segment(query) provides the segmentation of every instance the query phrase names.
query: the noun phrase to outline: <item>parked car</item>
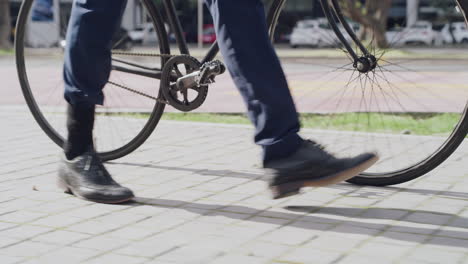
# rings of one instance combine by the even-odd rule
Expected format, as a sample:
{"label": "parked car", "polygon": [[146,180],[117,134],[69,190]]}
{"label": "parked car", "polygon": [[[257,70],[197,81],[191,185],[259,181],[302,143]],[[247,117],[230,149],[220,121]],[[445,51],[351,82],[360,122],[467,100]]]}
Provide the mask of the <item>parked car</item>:
{"label": "parked car", "polygon": [[205,43],[210,44],[215,42],[217,38],[216,35],[215,29],[213,24],[203,25],[203,43]]}
{"label": "parked car", "polygon": [[[332,47],[340,45],[338,38],[326,19],[311,19],[305,20],[298,21],[297,25],[293,30],[290,36],[290,46],[294,48],[301,46],[326,47]],[[339,25],[340,30],[348,41],[351,41],[351,39],[343,27]],[[359,24],[353,22],[349,22],[351,26],[356,33],[359,29]]]}
{"label": "parked car", "polygon": [[427,21],[417,21],[414,25],[410,27],[389,29],[386,34],[387,39],[392,46],[407,45],[413,44],[434,45],[438,45],[442,44],[442,34],[434,28],[433,24]]}
{"label": "parked car", "polygon": [[[455,43],[459,43],[468,44],[468,29],[465,23],[463,22],[454,22],[456,23],[447,24],[444,26],[441,32],[444,43],[453,44],[455,39]],[[450,26],[451,27],[452,35],[450,32]]]}
{"label": "parked car", "polygon": [[[112,40],[112,47],[113,49],[124,50],[129,50],[133,47],[133,43],[128,31],[124,28],[120,28],[119,30],[114,36]],[[65,49],[67,45],[67,43],[66,39],[63,39],[59,41],[58,45],[63,49]]]}
{"label": "parked car", "polygon": [[154,29],[154,27],[152,23],[146,23],[137,27],[133,30],[128,33],[130,38],[134,43],[141,44],[153,44],[158,42],[158,38]]}

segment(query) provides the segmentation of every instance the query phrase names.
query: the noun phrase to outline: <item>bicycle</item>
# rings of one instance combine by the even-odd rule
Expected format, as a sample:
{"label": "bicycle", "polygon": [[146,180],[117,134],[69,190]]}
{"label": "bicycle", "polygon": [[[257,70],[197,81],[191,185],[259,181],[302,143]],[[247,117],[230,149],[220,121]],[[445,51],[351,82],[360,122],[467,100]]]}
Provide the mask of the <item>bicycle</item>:
{"label": "bicycle", "polygon": [[[321,135],[320,141],[336,146],[348,146],[337,151],[349,153],[362,152],[367,145],[381,150],[382,160],[372,169],[350,180],[354,184],[381,186],[403,183],[424,175],[441,164],[463,143],[468,131],[467,88],[462,76],[459,64],[463,64],[461,60],[450,60],[427,58],[415,59],[388,55],[389,49],[379,49],[375,42],[375,31],[366,43],[359,39],[337,0],[320,0],[324,13],[335,36],[321,36],[338,43],[338,49],[342,51],[340,59],[327,59],[323,68],[330,69],[330,63],[341,63],[325,75],[319,65],[313,82],[328,78],[306,93],[315,92],[318,123],[316,133]],[[218,50],[217,43],[213,44],[202,60],[192,57],[172,0],[162,0],[162,7],[149,0],[140,0],[140,4],[154,28],[154,46],[158,47],[159,53],[148,52],[143,49],[135,51],[113,50],[113,69],[111,79],[106,87],[107,105],[98,109],[95,133],[99,154],[103,160],[113,160],[127,155],[142,145],[155,129],[167,105],[186,112],[195,110],[202,105],[208,95],[208,88],[218,75],[225,71],[222,63],[215,60]],[[15,46],[18,73],[23,93],[29,108],[41,128],[58,146],[62,146],[65,127],[61,77],[62,49],[58,43],[52,48],[30,48],[27,36],[34,25],[28,21],[34,0],[24,0],[18,20]],[[276,30],[287,0],[274,0],[268,10],[267,20],[272,41],[279,34]],[[172,54],[167,31],[162,18],[162,12],[166,13],[168,25],[174,34],[180,55]],[[468,2],[461,0],[455,0],[453,8],[458,7],[464,15],[468,10]],[[58,84],[51,88],[50,83],[42,84],[49,78],[56,80]],[[445,130],[433,127],[442,122]],[[40,67],[44,62],[50,63],[46,69]],[[138,88],[131,88],[128,83],[138,84]],[[121,130],[131,131],[123,136]],[[439,85],[444,85],[444,90],[438,89]],[[159,91],[155,84],[159,80]],[[456,55],[463,57],[463,52]],[[345,144],[338,144],[341,139]]]}

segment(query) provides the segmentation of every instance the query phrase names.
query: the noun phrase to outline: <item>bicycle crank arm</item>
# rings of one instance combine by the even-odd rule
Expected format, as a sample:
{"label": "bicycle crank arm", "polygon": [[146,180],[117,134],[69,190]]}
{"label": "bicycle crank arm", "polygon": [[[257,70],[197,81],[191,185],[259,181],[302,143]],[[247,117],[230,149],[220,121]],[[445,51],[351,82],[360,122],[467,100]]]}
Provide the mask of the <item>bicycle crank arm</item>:
{"label": "bicycle crank arm", "polygon": [[195,87],[203,85],[207,85],[213,83],[216,76],[223,74],[226,70],[226,68],[222,62],[218,60],[214,60],[216,61],[211,61],[204,64],[203,65],[200,70],[189,74],[178,79],[176,84],[178,90],[183,90],[188,88]]}

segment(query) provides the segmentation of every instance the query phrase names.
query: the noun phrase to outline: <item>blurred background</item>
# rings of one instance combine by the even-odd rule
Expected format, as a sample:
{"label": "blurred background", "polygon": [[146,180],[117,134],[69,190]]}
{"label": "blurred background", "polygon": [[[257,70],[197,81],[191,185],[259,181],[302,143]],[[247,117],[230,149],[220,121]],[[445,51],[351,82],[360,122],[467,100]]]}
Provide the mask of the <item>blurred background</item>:
{"label": "blurred background", "polygon": [[[463,21],[460,13],[455,12],[454,1],[450,0],[390,0],[385,1],[373,1],[372,8],[379,11],[379,20],[384,26],[379,28],[376,34],[378,39],[391,39],[409,27],[415,27],[412,31],[418,31],[420,36],[409,39],[398,38],[401,45],[414,44],[424,44],[430,46],[436,46],[468,42],[468,31],[463,24],[448,25],[450,24]],[[290,44],[292,47],[307,46],[315,47],[319,44],[304,36],[295,36],[294,32],[299,28],[312,28],[314,19],[323,32],[331,31],[325,24],[320,22],[324,16],[319,0],[288,0],[281,16],[275,38],[276,43]],[[182,24],[187,41],[191,43],[196,43],[200,32],[202,43],[209,44],[216,40],[210,15],[205,6],[200,13],[198,0],[174,0]],[[121,33],[129,36],[128,42],[122,45],[139,45],[155,41],[151,34],[152,27],[143,9],[141,2],[136,0],[129,0],[122,25]],[[59,28],[58,32],[64,32],[70,15],[72,0],[37,0],[32,15],[32,20],[38,23],[54,23]],[[15,36],[15,25],[22,0],[1,0],[0,5],[0,47],[9,48]],[[369,4],[360,0],[352,0],[343,5],[345,13],[356,23],[355,29],[364,37],[366,27],[370,26],[370,13],[365,11]],[[37,41],[36,45],[48,45],[35,38],[31,42]],[[273,0],[264,0],[266,8]],[[57,33],[56,41],[65,37]],[[203,19],[199,19],[196,14],[203,14]],[[322,46],[326,46],[332,43],[318,43]],[[54,41],[49,36],[48,41]],[[48,30],[45,34],[52,34]],[[48,27],[43,27],[45,31]]]}

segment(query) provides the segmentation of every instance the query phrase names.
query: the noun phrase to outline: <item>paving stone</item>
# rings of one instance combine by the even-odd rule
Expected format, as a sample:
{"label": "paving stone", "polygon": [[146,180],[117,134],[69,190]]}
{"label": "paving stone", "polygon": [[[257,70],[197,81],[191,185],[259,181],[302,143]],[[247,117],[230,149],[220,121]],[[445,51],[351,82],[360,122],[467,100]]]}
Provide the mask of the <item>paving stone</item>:
{"label": "paving stone", "polygon": [[438,236],[449,237],[462,239],[467,240],[468,240],[468,230],[464,228],[452,227],[448,226],[444,226],[437,232],[433,235]]}
{"label": "paving stone", "polygon": [[69,247],[63,247],[43,255],[36,260],[40,263],[63,263],[64,259],[68,263],[79,263],[96,256],[102,254],[102,252],[95,250],[81,248]]}
{"label": "paving stone", "polygon": [[410,233],[428,235],[432,234],[436,232],[438,227],[434,225],[426,224],[422,224],[403,221],[399,221],[392,223],[392,224],[388,230],[389,231],[405,233]]}
{"label": "paving stone", "polygon": [[12,228],[16,226],[18,226],[18,224],[12,223],[0,222],[0,231]]}
{"label": "paving stone", "polygon": [[276,258],[291,250],[291,246],[284,245],[279,241],[271,241],[267,242],[257,241],[246,244],[239,248],[234,251],[238,252],[248,256],[252,256],[271,259]]}
{"label": "paving stone", "polygon": [[428,240],[429,236],[428,235],[424,235],[408,233],[404,233],[387,231],[387,232],[382,233],[375,237],[370,241],[373,241],[392,244],[409,246],[412,245],[422,244],[424,241]]}
{"label": "paving stone", "polygon": [[[65,202],[63,198],[61,200],[43,203],[39,205],[30,208],[27,210],[34,212],[38,212],[48,214],[53,214],[62,213],[62,215],[65,215],[71,211],[68,210],[72,209],[76,209],[76,204]],[[70,216],[74,216],[71,213]]]}
{"label": "paving stone", "polygon": [[111,223],[113,222],[102,222],[93,220],[89,220],[84,222],[72,225],[66,228],[66,230],[74,232],[76,232],[88,234],[95,235],[111,231],[116,229],[120,227],[122,225]]}
{"label": "paving stone", "polygon": [[92,264],[115,263],[135,264],[142,263],[149,261],[145,258],[130,256],[120,255],[109,253],[92,259],[88,261],[85,263]]}
{"label": "paving stone", "polygon": [[287,226],[273,231],[267,234],[260,237],[259,239],[263,241],[271,241],[278,244],[282,244],[291,246],[300,245],[306,242],[315,236],[314,234],[309,232],[304,232],[304,230],[300,228],[290,227]]}
{"label": "paving stone", "polygon": [[316,249],[320,249],[336,251],[347,252],[357,247],[363,243],[364,239],[349,238],[345,235],[340,236],[336,235],[330,235],[326,233],[321,234],[316,236],[310,241],[303,245],[303,248]]}
{"label": "paving stone", "polygon": [[48,227],[55,228],[61,228],[78,223],[84,221],[83,218],[71,217],[65,217],[61,215],[54,215],[50,216],[44,217],[34,221],[30,222],[30,224],[35,225]]}
{"label": "paving stone", "polygon": [[212,261],[208,262],[210,263],[223,264],[236,264],[240,263],[247,264],[255,264],[266,263],[266,259],[258,258],[260,257],[247,256],[241,255],[230,254],[220,257],[216,258]]}
{"label": "paving stone", "polygon": [[21,261],[25,259],[26,258],[20,257],[5,256],[0,255],[0,263],[5,264],[11,264],[18,263],[23,262]]}
{"label": "paving stone", "polygon": [[19,226],[9,229],[4,230],[0,232],[0,235],[6,237],[22,239],[28,239],[38,235],[41,234],[49,232],[54,230],[52,228],[44,227],[29,225],[19,225]]}
{"label": "paving stone", "polygon": [[462,251],[467,249],[468,247],[468,240],[462,239],[443,237],[435,237],[433,238],[427,242],[427,244],[440,246],[439,247],[453,250],[457,250]]}
{"label": "paving stone", "polygon": [[283,256],[275,259],[280,262],[293,263],[332,263],[340,258],[342,253],[334,251],[328,251],[319,249],[303,248],[298,248]]}
{"label": "paving stone", "polygon": [[5,237],[1,236],[3,237],[0,237],[0,248],[1,248],[17,243],[21,241],[21,239],[17,239]]}
{"label": "paving stone", "polygon": [[151,240],[151,242],[146,241],[136,242],[130,243],[129,245],[114,251],[116,253],[131,256],[136,256],[140,257],[153,258],[182,246],[186,243],[177,241],[158,240]]}
{"label": "paving stone", "polygon": [[449,221],[452,217],[452,215],[443,214],[427,213],[416,212],[416,213],[411,214],[404,219],[404,221],[408,221],[410,222],[427,224],[440,225],[444,225],[449,222]]}
{"label": "paving stone", "polygon": [[21,211],[18,211],[6,214],[1,215],[0,217],[0,221],[8,222],[13,223],[25,223],[33,221],[36,219],[44,217],[47,214],[34,212],[24,211],[25,210]]}
{"label": "paving stone", "polygon": [[461,261],[465,254],[462,252],[458,252],[443,250],[429,246],[424,246],[412,250],[407,257],[410,260],[423,261],[427,263],[462,263]]}
{"label": "paving stone", "polygon": [[341,224],[329,230],[328,233],[336,235],[344,236],[348,238],[361,239],[362,239],[366,238],[370,236],[374,236],[381,232],[380,230],[368,228],[358,227],[360,226],[354,226],[350,224]]}
{"label": "paving stone", "polygon": [[366,255],[373,256],[389,260],[395,261],[399,258],[404,255],[411,250],[411,247],[400,245],[390,244],[377,242],[373,241],[370,241],[356,249],[356,251]]}
{"label": "paving stone", "polygon": [[[68,263],[151,263],[160,264],[191,263],[334,263],[399,263],[468,263],[467,247],[468,208],[466,208],[468,176],[458,173],[466,169],[468,152],[457,153],[439,168],[425,177],[396,187],[381,188],[340,184],[323,188],[304,188],[303,194],[272,201],[259,160],[260,150],[249,140],[253,131],[250,127],[198,124],[179,122],[161,122],[157,131],[142,147],[130,155],[106,165],[118,181],[133,188],[137,196],[134,202],[122,205],[96,204],[63,194],[55,186],[54,179],[48,175],[55,173],[58,148],[50,143],[25,109],[20,118],[11,118],[12,113],[0,111],[1,121],[10,122],[10,131],[0,130],[2,140],[16,145],[8,151],[0,151],[1,169],[0,192],[0,263],[19,262],[24,263]],[[321,136],[317,130],[305,130],[304,136]],[[36,151],[25,151],[31,147]]]}
{"label": "paving stone", "polygon": [[90,205],[92,206],[85,206],[77,208],[76,207],[71,210],[66,211],[66,213],[62,214],[68,217],[72,217],[84,219],[94,218],[103,215],[109,214],[109,211],[105,210],[101,208],[97,207]]}
{"label": "paving stone", "polygon": [[146,228],[139,227],[135,226],[127,226],[129,227],[124,227],[112,232],[110,235],[113,237],[122,239],[131,240],[140,240],[151,235],[152,234],[151,230],[149,230]]}
{"label": "paving stone", "polygon": [[17,257],[32,257],[40,255],[58,248],[58,246],[54,245],[36,242],[27,241],[23,241],[23,242],[12,245],[1,249],[2,255]]}
{"label": "paving stone", "polygon": [[189,263],[206,263],[211,260],[215,258],[224,254],[224,252],[217,249],[214,249],[210,247],[201,246],[197,245],[186,245],[168,252],[160,256],[156,259],[167,261]]}
{"label": "paving stone", "polygon": [[94,249],[98,248],[103,251],[110,251],[116,248],[117,248],[121,247],[130,243],[130,240],[118,239],[109,235],[102,235],[100,236],[94,236],[88,239],[82,240],[78,242],[73,244],[73,247],[89,249]]}
{"label": "paving stone", "polygon": [[199,218],[198,221],[209,223],[227,224],[231,224],[248,218],[250,217],[249,215],[236,213],[219,211],[215,211],[207,214]]}
{"label": "paving stone", "polygon": [[388,259],[372,256],[362,254],[354,252],[352,252],[342,258],[338,261],[335,263],[344,264],[358,264],[356,263],[363,264],[374,264],[378,262],[380,264],[380,263],[384,264],[397,263],[393,261]]}
{"label": "paving stone", "polygon": [[36,237],[32,238],[32,241],[41,242],[50,244],[67,245],[77,241],[85,239],[89,237],[89,235],[73,232],[61,230],[57,230],[52,232],[51,232],[36,236]]}

